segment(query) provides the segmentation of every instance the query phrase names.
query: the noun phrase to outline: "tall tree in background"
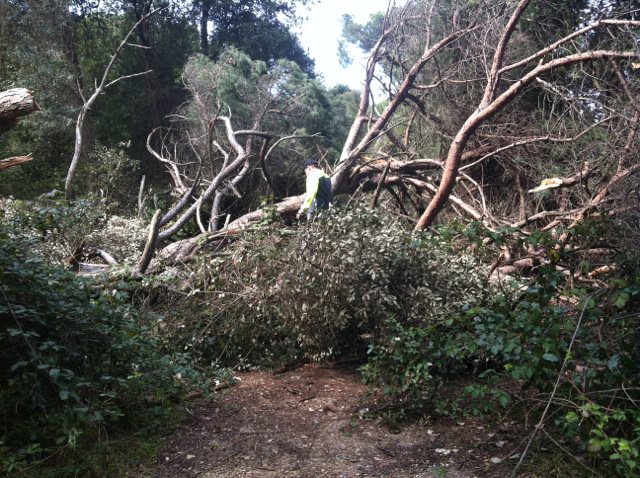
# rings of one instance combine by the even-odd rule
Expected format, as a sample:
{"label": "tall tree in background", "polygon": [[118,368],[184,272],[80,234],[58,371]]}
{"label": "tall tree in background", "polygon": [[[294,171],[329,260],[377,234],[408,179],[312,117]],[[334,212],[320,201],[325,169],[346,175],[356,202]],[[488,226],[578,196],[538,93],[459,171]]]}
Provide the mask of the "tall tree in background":
{"label": "tall tree in background", "polygon": [[296,6],[306,4],[309,0],[255,0],[240,2],[229,0],[194,0],[194,9],[199,16],[200,51],[214,59],[226,48],[234,47],[245,52],[253,59],[269,62],[279,59],[287,59],[296,62],[309,73],[313,73],[313,62],[301,46],[296,36],[291,33],[290,27],[296,20]]}

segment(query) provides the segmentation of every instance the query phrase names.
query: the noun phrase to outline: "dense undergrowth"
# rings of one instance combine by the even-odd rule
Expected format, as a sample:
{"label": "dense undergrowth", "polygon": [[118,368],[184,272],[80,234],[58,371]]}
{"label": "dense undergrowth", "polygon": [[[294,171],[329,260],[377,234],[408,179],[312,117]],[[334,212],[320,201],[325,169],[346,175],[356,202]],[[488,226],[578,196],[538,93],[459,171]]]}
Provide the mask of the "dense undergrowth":
{"label": "dense undergrowth", "polygon": [[[0,219],[0,380],[0,476],[123,476],[139,459],[148,460],[153,450],[154,436],[173,421],[174,402],[186,391],[199,384],[206,385],[207,378],[194,368],[187,354],[162,348],[157,337],[151,334],[146,324],[158,319],[141,313],[131,304],[128,292],[137,285],[124,272],[97,280],[81,277],[47,261],[38,252],[57,227],[69,226],[59,218],[77,220],[77,204],[70,209],[60,204],[55,211],[49,206],[23,214],[13,212]],[[50,226],[40,229],[27,226],[44,223]]]}
{"label": "dense undergrowth", "polygon": [[[416,234],[391,215],[360,208],[340,209],[294,228],[277,221],[267,222],[224,249],[201,254],[195,262],[142,278],[133,278],[125,267],[99,281],[80,278],[46,262],[38,252],[76,227],[92,224],[91,237],[119,240],[107,232],[110,222],[97,218],[91,223],[81,202],[69,207],[62,203],[13,207],[3,220],[0,238],[2,348],[0,359],[3,383],[0,458],[3,471],[67,476],[118,475],[118,459],[113,456],[119,437],[150,437],[164,423],[183,391],[219,377],[223,370],[271,367],[302,360],[366,357],[361,374],[372,387],[383,392],[382,409],[389,420],[409,419],[426,413],[458,417],[467,414],[519,420],[525,412],[529,425],[541,421],[529,455],[541,449],[556,450],[564,463],[555,476],[589,476],[593,467],[606,476],[637,477],[640,445],[640,282],[633,252],[608,248],[606,262],[616,261],[616,270],[604,276],[590,275],[599,265],[585,252],[610,240],[612,226],[594,223],[572,231],[526,234],[511,228],[492,233],[478,224],[442,227],[434,232]],[[536,251],[539,259],[525,277],[488,281],[496,250],[506,246]],[[129,236],[122,236],[122,255],[136,253]],[[450,390],[453,383],[465,383],[452,399]]]}
{"label": "dense undergrowth", "polygon": [[413,235],[406,226],[388,216],[366,210],[354,209],[324,216],[296,229],[287,228],[278,223],[265,226],[246,233],[235,245],[212,257],[201,257],[190,269],[172,269],[155,280],[155,307],[178,311],[171,324],[163,324],[171,342],[180,343],[205,362],[218,362],[246,368],[270,366],[298,359],[319,360],[356,352],[358,347],[366,347],[362,335],[380,336],[388,319],[395,318],[405,324],[445,324],[449,316],[469,304],[486,305],[492,289],[486,283],[487,268],[469,252],[452,249],[451,245],[434,237]]}

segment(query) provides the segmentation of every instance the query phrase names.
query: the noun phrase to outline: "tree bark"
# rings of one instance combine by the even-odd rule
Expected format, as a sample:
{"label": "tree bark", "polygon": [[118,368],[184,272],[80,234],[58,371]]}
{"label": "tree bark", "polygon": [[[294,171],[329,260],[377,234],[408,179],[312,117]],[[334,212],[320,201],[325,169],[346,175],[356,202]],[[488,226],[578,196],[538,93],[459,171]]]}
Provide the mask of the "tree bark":
{"label": "tree bark", "polygon": [[13,157],[1,160],[0,161],[0,171],[2,171],[32,160],[33,158],[30,156],[16,156],[18,157]]}
{"label": "tree bark", "polygon": [[208,25],[210,17],[209,13],[210,11],[210,0],[201,0],[200,5],[201,9],[200,16],[200,44],[201,52],[204,56],[209,54],[209,42],[208,38],[209,36]]}
{"label": "tree bark", "polygon": [[39,109],[30,91],[24,88],[15,88],[0,93],[0,134],[4,133],[16,125],[19,119]]}

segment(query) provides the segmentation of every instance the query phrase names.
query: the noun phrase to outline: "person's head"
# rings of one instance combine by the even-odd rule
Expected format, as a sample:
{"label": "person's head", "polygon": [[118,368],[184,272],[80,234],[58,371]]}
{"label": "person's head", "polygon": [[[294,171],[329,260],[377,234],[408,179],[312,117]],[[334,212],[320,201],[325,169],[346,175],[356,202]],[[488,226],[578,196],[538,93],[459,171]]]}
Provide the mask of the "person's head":
{"label": "person's head", "polygon": [[304,169],[305,174],[308,174],[315,169],[319,169],[319,166],[316,160],[308,160],[303,163]]}

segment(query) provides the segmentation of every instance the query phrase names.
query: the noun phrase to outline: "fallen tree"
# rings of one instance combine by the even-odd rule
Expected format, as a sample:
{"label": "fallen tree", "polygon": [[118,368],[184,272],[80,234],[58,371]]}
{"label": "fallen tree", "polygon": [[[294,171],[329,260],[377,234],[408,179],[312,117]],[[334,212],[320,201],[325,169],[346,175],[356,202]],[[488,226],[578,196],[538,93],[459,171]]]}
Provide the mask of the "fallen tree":
{"label": "fallen tree", "polygon": [[[416,229],[428,229],[447,204],[450,211],[482,222],[489,228],[508,226],[548,230],[559,225],[573,225],[604,208],[615,215],[614,199],[639,168],[631,153],[638,144],[637,82],[633,81],[632,61],[640,57],[636,42],[640,21],[602,14],[565,27],[565,34],[560,39],[542,46],[527,38],[522,26],[531,1],[521,0],[513,9],[455,2],[449,7],[430,1],[427,6],[409,1],[403,8],[389,10],[368,62],[360,104],[332,176],[335,195],[375,192],[376,200],[406,216],[418,217]],[[194,102],[201,111],[201,129],[189,135],[182,156],[176,156],[176,144],[166,143],[156,157],[166,163],[181,199],[161,221],[160,241],[168,242],[176,232],[195,219],[201,235],[167,245],[160,256],[170,261],[183,261],[196,256],[201,246],[220,247],[247,228],[255,225],[274,213],[290,219],[299,207],[302,196],[288,197],[266,208],[228,217],[220,230],[221,197],[243,198],[252,166],[262,168],[263,178],[271,185],[265,166],[268,146],[293,135],[264,128],[269,112],[275,110],[273,100],[258,104],[249,127],[235,126],[233,112],[223,98],[204,100],[194,88]],[[525,191],[547,176],[545,157],[565,148],[572,144],[579,162],[568,159],[561,164],[565,174],[558,176],[559,186],[539,196]],[[546,121],[537,120],[530,97],[539,97],[549,110]],[[375,82],[389,95],[384,108],[380,112],[371,93]],[[586,88],[584,79],[564,84],[569,71],[578,77],[597,78]],[[209,226],[199,218],[206,203],[211,204]],[[539,162],[526,165],[516,159],[520,154]],[[204,177],[202,172],[218,159],[222,162]],[[602,162],[602,156],[616,158],[611,163]],[[601,138],[597,150],[592,147],[596,138]],[[618,35],[598,36],[604,30]],[[440,154],[428,154],[438,147]]]}

